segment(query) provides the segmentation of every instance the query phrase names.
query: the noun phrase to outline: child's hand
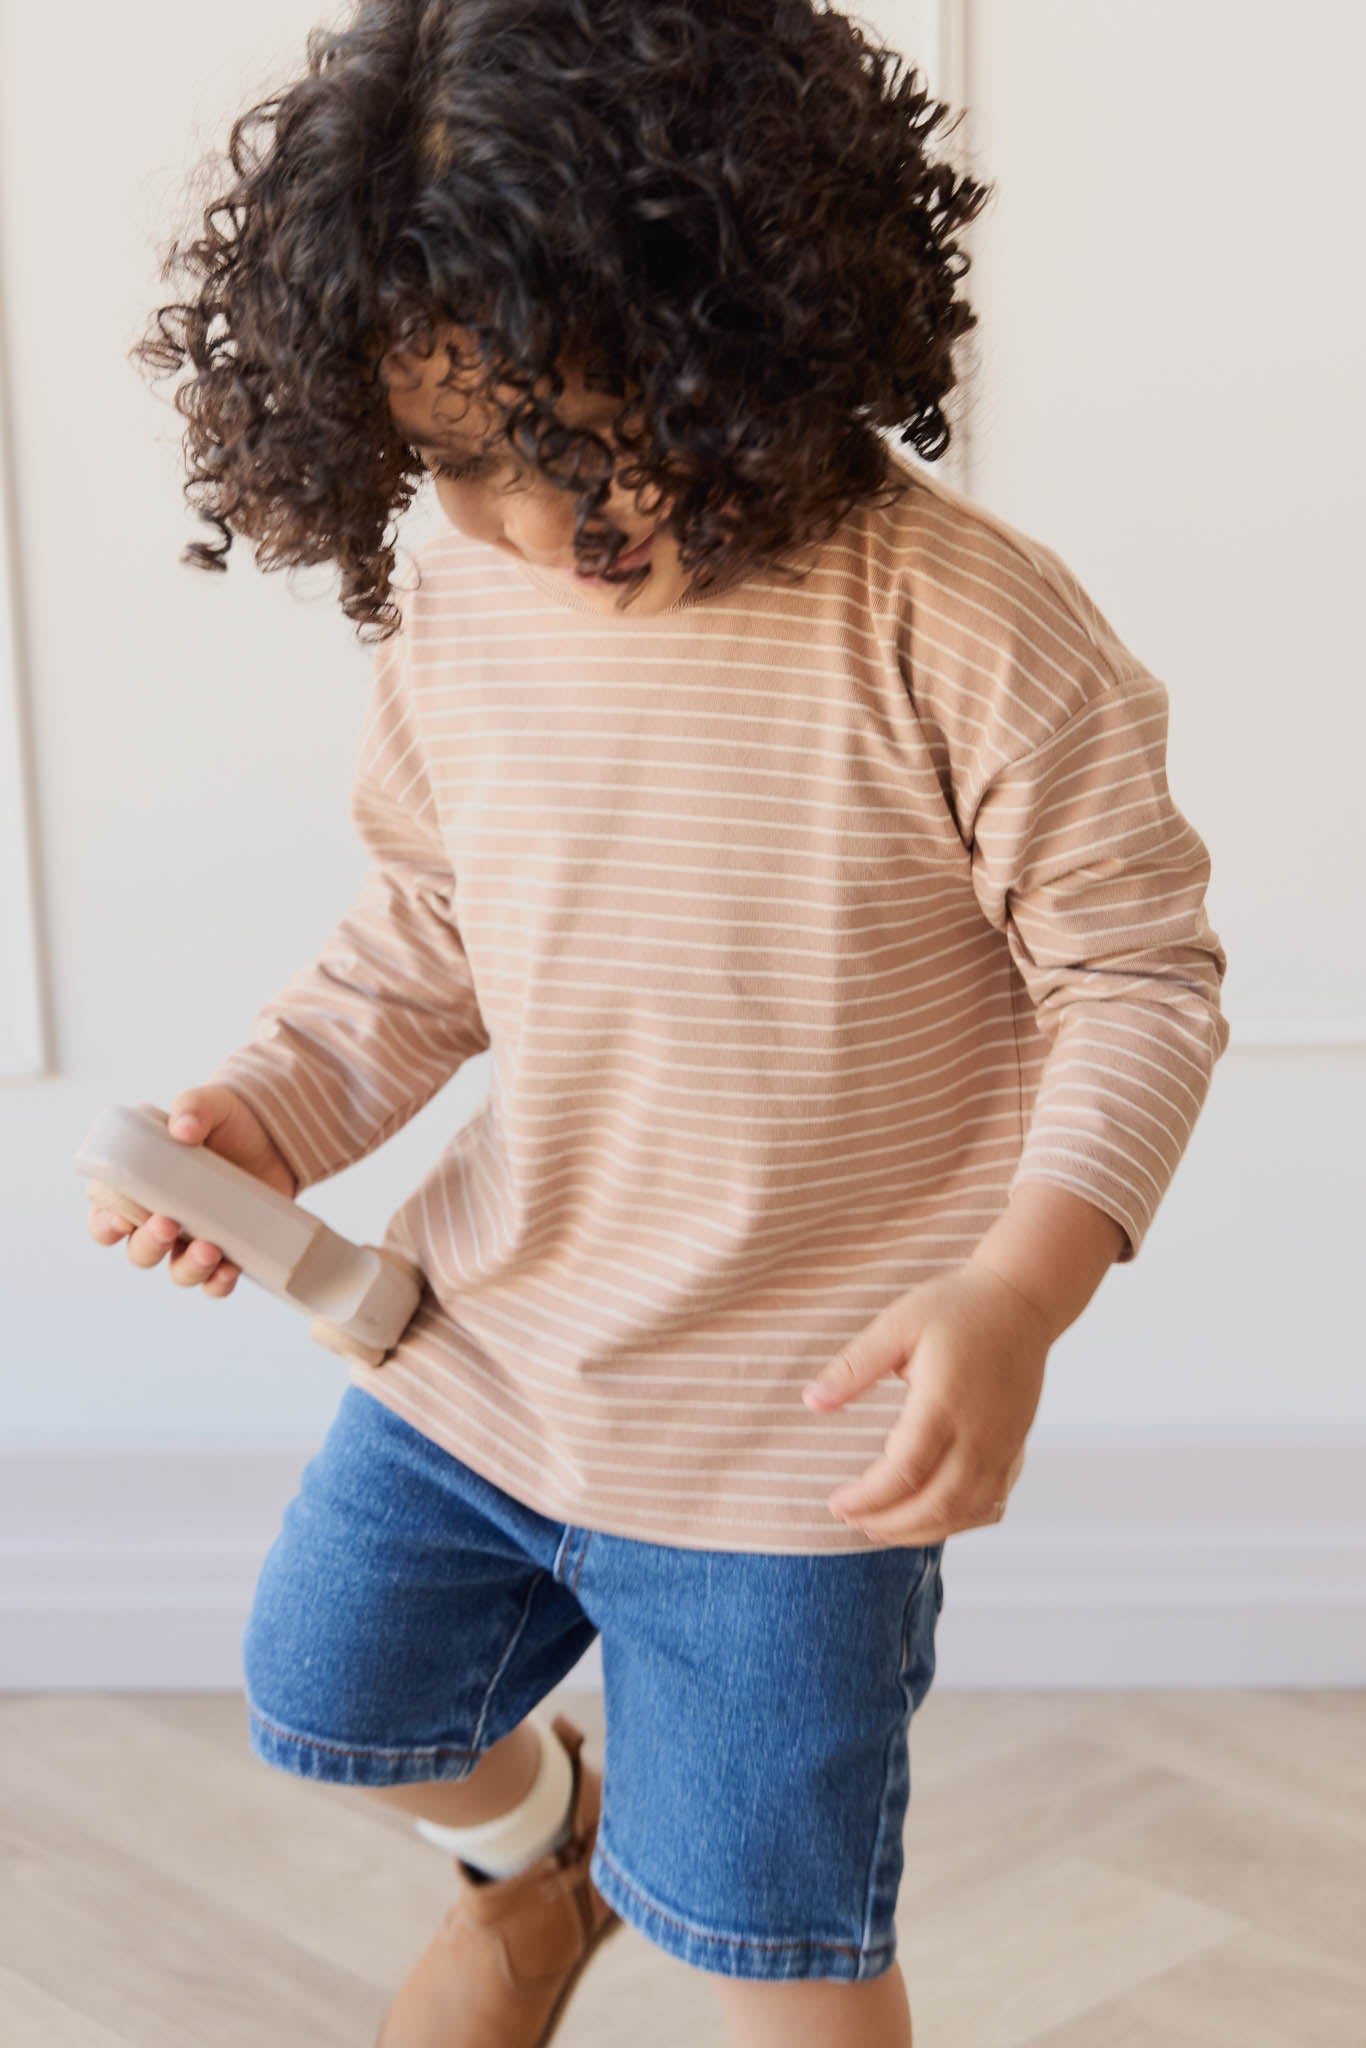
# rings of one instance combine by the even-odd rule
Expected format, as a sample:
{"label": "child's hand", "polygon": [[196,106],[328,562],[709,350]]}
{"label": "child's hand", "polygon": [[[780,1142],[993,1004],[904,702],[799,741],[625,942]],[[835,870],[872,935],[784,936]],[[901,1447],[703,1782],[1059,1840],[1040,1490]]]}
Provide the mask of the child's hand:
{"label": "child's hand", "polygon": [[[169,1132],[178,1142],[201,1144],[292,1198],[296,1189],[295,1177],[257,1116],[235,1092],[221,1084],[186,1090],[175,1098],[169,1112]],[[96,1242],[109,1245],[126,1236],[129,1261],[139,1268],[153,1268],[169,1251],[174,1253],[167,1271],[178,1286],[203,1285],[205,1293],[218,1298],[230,1294],[241,1269],[225,1258],[219,1247],[202,1239],[186,1239],[175,1219],[154,1213],[136,1226],[112,1211],[100,1208],[96,1198],[88,1212],[87,1229]]]}
{"label": "child's hand", "polygon": [[839,1516],[873,1536],[910,1545],[932,1545],[961,1530],[999,1520],[995,1505],[1005,1499],[1023,1463],[1023,1446],[1039,1402],[1051,1336],[1040,1311],[986,1265],[967,1263],[900,1296],[849,1342],[802,1394],[810,1407],[837,1407],[891,1372],[906,1380],[909,1390],[903,1412],[887,1435],[884,1452],[854,1481],[835,1490],[828,1503]]}

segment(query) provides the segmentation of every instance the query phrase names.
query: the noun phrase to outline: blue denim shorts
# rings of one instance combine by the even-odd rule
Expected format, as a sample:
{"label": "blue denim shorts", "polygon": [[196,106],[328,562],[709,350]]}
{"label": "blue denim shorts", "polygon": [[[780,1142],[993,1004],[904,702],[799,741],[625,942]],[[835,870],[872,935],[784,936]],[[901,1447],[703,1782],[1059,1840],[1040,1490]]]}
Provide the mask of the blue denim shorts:
{"label": "blue denim shorts", "polygon": [[943,1544],[807,1556],[654,1545],[549,1520],[488,1481],[352,1383],[265,1557],[242,1644],[250,1748],[262,1761],[302,1777],[366,1786],[462,1777],[564,1679],[600,1634],[605,1724],[602,1810],[590,1877],[621,1917],[669,1954],[705,1970],[742,1978],[870,1978],[892,1966],[909,1788],[909,1721],[933,1682]]}

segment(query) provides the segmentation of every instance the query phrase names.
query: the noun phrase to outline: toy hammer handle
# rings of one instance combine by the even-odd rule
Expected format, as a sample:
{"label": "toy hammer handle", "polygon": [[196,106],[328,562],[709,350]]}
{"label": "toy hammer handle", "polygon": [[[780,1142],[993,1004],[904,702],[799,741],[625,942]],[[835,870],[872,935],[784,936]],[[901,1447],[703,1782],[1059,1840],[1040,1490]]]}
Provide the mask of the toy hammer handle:
{"label": "toy hammer handle", "polygon": [[416,1308],[424,1285],[420,1269],[387,1246],[358,1246],[285,1195],[206,1147],[184,1145],[170,1136],[166,1114],[151,1103],[104,1110],[76,1157],[76,1167],[86,1175],[89,1198],[137,1225],[154,1212],[173,1216],[183,1228],[216,1244],[252,1281],[311,1316],[311,1335],[340,1356],[378,1367],[398,1340]]}

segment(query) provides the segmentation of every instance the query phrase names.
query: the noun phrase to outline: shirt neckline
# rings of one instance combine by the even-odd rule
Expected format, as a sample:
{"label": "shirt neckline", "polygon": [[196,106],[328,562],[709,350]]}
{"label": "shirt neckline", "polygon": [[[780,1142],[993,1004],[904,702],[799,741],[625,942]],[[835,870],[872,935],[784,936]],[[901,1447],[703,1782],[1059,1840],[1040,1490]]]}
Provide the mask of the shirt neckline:
{"label": "shirt neckline", "polygon": [[763,565],[751,565],[746,575],[736,565],[729,574],[723,572],[707,590],[699,591],[694,582],[689,582],[674,602],[659,611],[636,618],[629,609],[621,614],[601,612],[572,582],[541,569],[519,556],[514,560],[513,569],[545,594],[569,609],[594,617],[608,627],[623,628],[636,624],[645,626],[657,619],[668,618],[733,594],[736,589],[762,577]]}

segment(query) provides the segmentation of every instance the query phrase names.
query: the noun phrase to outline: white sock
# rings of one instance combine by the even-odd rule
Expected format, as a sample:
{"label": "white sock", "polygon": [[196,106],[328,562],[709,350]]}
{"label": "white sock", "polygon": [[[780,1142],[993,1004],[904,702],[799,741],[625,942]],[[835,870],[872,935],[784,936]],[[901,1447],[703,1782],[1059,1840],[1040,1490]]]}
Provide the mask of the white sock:
{"label": "white sock", "polygon": [[573,1769],[570,1757],[555,1732],[538,1713],[527,1718],[540,1737],[541,1757],[536,1777],[526,1796],[516,1807],[481,1824],[461,1828],[442,1825],[418,1818],[414,1825],[425,1840],[490,1878],[503,1878],[519,1872],[566,1841],[570,1835]]}

